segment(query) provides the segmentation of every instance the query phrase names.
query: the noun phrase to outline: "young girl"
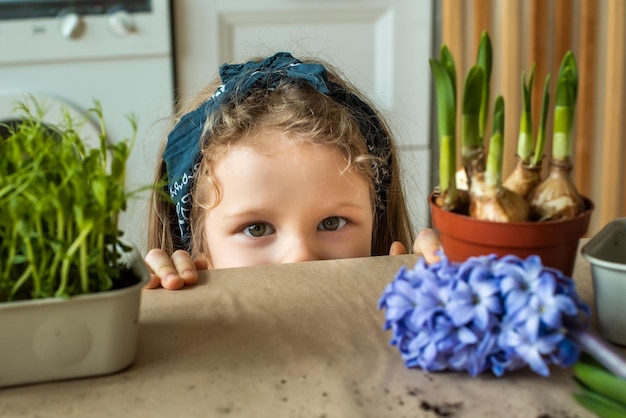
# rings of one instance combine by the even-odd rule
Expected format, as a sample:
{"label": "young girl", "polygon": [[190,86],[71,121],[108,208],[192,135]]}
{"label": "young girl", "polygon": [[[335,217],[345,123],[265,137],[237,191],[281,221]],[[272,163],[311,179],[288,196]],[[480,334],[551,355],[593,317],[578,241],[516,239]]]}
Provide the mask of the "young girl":
{"label": "young girl", "polygon": [[[220,79],[209,85],[189,106],[181,108],[181,116],[170,133],[157,172],[157,182],[165,183],[166,196],[158,190],[153,195],[149,234],[150,251],[145,260],[153,275],[148,287],[180,288],[197,281],[197,269],[235,267],[404,253],[413,239],[401,184],[396,148],[386,123],[361,94],[326,64],[316,61],[301,62],[285,52],[264,59],[220,67]],[[415,252],[422,252],[430,262],[435,260],[439,242],[429,229],[420,232],[412,247]]]}

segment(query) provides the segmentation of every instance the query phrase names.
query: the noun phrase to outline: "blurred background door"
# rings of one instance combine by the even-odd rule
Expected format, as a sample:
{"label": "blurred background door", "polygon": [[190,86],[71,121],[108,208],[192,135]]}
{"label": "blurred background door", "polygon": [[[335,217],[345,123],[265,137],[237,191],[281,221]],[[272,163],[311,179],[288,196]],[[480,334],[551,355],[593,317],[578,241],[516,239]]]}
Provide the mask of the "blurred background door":
{"label": "blurred background door", "polygon": [[313,56],[322,58],[337,67],[387,115],[400,145],[404,175],[414,227],[421,228],[428,223],[427,196],[432,186],[430,131],[430,71],[428,63],[432,47],[433,9],[431,0],[331,0],[321,1],[293,0],[210,0],[177,0],[173,3],[175,34],[175,49],[178,97],[184,99],[196,93],[216,75],[218,67],[225,62],[241,61],[253,57],[269,55],[278,51],[288,51],[297,56]]}

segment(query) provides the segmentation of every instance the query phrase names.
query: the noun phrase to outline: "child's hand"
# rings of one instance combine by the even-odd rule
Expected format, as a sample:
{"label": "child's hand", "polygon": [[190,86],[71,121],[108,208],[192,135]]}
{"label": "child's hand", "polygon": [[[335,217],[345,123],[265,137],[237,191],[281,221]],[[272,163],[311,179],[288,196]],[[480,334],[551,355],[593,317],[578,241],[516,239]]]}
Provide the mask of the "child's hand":
{"label": "child's hand", "polygon": [[[428,263],[438,262],[441,258],[435,253],[441,249],[441,248],[439,239],[433,230],[429,228],[422,230],[419,232],[413,245],[413,252],[417,254],[422,254]],[[407,253],[405,246],[401,243],[396,241],[391,246],[390,251],[390,255],[398,255]]]}
{"label": "child's hand", "polygon": [[209,268],[207,264],[204,260],[194,261],[188,252],[181,250],[174,252],[170,258],[165,251],[158,249],[151,249],[145,257],[145,262],[151,273],[151,277],[149,283],[144,287],[149,288],[156,288],[160,286],[167,289],[174,290],[179,289],[187,285],[192,285],[197,283],[198,279],[198,270]]}

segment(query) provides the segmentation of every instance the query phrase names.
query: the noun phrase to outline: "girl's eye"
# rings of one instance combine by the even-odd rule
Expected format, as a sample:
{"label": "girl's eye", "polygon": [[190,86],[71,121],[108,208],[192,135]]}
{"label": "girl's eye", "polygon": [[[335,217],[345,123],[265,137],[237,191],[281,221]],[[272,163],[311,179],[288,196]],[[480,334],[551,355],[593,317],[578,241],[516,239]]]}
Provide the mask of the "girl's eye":
{"label": "girl's eye", "polygon": [[347,220],[345,218],[337,216],[332,216],[334,217],[329,217],[323,220],[318,226],[318,230],[325,231],[335,231],[342,228],[347,224]]}
{"label": "girl's eye", "polygon": [[246,235],[255,238],[264,237],[262,236],[268,235],[274,232],[273,228],[269,225],[265,223],[255,223],[245,227],[243,231],[244,235]]}

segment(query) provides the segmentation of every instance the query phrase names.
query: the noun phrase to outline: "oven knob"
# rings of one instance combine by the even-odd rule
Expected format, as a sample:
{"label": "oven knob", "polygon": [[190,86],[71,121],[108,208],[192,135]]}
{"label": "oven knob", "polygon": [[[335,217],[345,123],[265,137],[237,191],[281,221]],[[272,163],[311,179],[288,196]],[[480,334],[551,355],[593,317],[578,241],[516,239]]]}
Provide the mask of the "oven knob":
{"label": "oven knob", "polygon": [[75,13],[67,13],[61,17],[60,24],[60,32],[62,37],[68,39],[77,39],[81,37],[85,30],[85,23],[81,16]]}
{"label": "oven knob", "polygon": [[129,35],[137,30],[135,20],[132,14],[125,10],[119,9],[109,14],[108,21],[109,26],[115,34],[120,35]]}

